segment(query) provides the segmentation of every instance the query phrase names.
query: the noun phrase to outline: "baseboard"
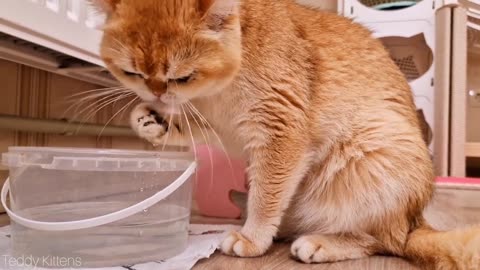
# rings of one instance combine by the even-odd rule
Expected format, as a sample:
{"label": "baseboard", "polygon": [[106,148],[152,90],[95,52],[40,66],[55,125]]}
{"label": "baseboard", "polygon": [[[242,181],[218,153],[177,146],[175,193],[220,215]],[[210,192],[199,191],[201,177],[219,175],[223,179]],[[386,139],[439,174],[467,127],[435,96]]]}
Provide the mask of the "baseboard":
{"label": "baseboard", "polygon": [[447,181],[437,181],[436,184],[437,189],[441,189],[466,190],[475,190],[480,192],[480,179],[468,179],[464,181],[451,181],[453,182]]}

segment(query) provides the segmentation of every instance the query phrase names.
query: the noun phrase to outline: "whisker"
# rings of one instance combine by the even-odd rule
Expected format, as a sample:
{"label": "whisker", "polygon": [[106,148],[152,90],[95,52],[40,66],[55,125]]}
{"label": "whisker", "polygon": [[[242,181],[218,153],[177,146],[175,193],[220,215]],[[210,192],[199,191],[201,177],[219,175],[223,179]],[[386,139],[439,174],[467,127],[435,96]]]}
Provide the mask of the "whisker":
{"label": "whisker", "polygon": [[106,128],[114,118],[127,108],[136,101],[136,100],[140,98],[138,96],[134,98],[124,106],[109,119],[104,126],[99,134],[97,139],[99,139],[102,135],[104,131]]}
{"label": "whisker", "polygon": [[119,118],[122,119],[123,119],[123,118],[125,114],[125,112],[127,112],[132,105],[136,103],[131,103],[131,105],[130,105],[120,114]]}
{"label": "whisker", "polygon": [[193,151],[194,152],[195,160],[198,161],[197,154],[197,150],[196,148],[194,139],[192,130],[189,122],[187,116],[183,107],[183,105],[180,105],[180,107],[184,116],[185,116],[186,122],[189,130],[192,143]]}
{"label": "whisker", "polygon": [[193,110],[192,105],[190,102],[185,103],[185,104],[189,110],[188,110],[190,114],[194,118],[195,122],[197,122],[199,128],[200,128],[201,131],[203,126],[203,130],[205,130],[205,135],[206,133],[207,138],[205,138],[205,142],[208,143],[210,143],[210,136],[208,133],[208,129],[204,122],[205,121],[200,120],[201,125],[202,123],[202,128],[198,123],[197,118],[192,115],[192,113],[196,115],[198,118],[202,119],[202,117],[201,115],[197,115],[199,114]]}
{"label": "whisker", "polygon": [[[167,131],[165,140],[164,141],[162,147],[162,151],[165,151],[165,148],[167,144],[169,139],[170,139],[170,135],[172,131],[171,126],[173,122],[173,111],[172,109],[170,112],[170,117],[169,119]],[[166,86],[168,90],[168,86],[169,82],[167,80],[166,85]],[[173,109],[173,104],[169,104],[171,107]]]}
{"label": "whisker", "polygon": [[[169,139],[170,135],[172,129],[171,128],[173,121],[173,113],[170,113],[170,117],[168,125],[167,136],[162,146],[162,151],[165,151],[165,148]],[[172,105],[171,105],[172,107],[174,106]]]}
{"label": "whisker", "polygon": [[95,101],[88,105],[84,108],[78,112],[73,116],[73,119],[77,119],[77,117],[81,115],[88,110],[93,109],[95,110],[95,107],[98,106],[102,106],[105,104],[115,100],[118,98],[122,97],[128,94],[119,94],[121,95],[114,94],[116,95],[111,95],[103,97]]}
{"label": "whisker", "polygon": [[123,88],[127,88],[123,86],[118,85],[120,86],[107,87],[103,88],[99,88],[93,89],[82,91],[78,93],[72,94],[74,95],[78,95],[84,93],[97,92],[101,91],[105,91],[114,89]]}
{"label": "whisker", "polygon": [[72,109],[73,111],[74,116],[70,118],[73,120],[76,120],[78,116],[86,110],[90,109],[92,106],[96,106],[103,101],[107,99],[113,98],[117,95],[112,95],[93,101],[81,110],[79,112],[79,109],[88,101],[83,100],[79,100],[79,101],[71,105],[63,112],[62,117],[62,118],[66,118],[66,116]]}
{"label": "whisker", "polygon": [[[89,102],[93,99],[102,98],[99,100],[102,100],[109,97],[114,97],[114,96],[126,93],[130,93],[130,91],[121,91],[113,90],[115,91],[110,91],[107,93],[95,94],[88,96],[75,99],[70,101],[66,100],[65,101],[71,102],[75,102],[67,108],[64,113],[65,116],[71,109],[79,107],[84,103]],[[99,101],[94,101],[95,104]]]}
{"label": "whisker", "polygon": [[77,131],[82,128],[84,124],[94,116],[100,111],[109,105],[119,100],[124,99],[132,95],[133,94],[126,94],[110,99],[109,99],[101,103],[102,104],[96,104],[99,106],[95,109],[94,109],[83,118],[82,119],[80,122],[81,122],[81,124],[78,128]]}
{"label": "whisker", "polygon": [[90,95],[85,96],[81,96],[73,97],[68,99],[64,99],[65,102],[71,102],[88,101],[106,96],[113,95],[128,93],[133,93],[132,91],[126,90],[117,89],[115,90],[111,90],[100,93],[88,94]]}
{"label": "whisker", "polygon": [[93,116],[106,107],[110,105],[112,105],[119,101],[124,99],[133,95],[128,93],[118,96],[116,96],[103,102],[102,104],[98,104],[99,106],[88,114],[87,115],[87,119],[85,120],[88,120]]}
{"label": "whisker", "polygon": [[223,142],[218,134],[214,129],[213,127],[209,122],[196,108],[191,102],[187,102],[190,104],[190,108],[201,118],[202,122],[206,124],[212,132],[218,141],[221,145],[225,152],[226,154],[226,148],[223,143]]}
{"label": "whisker", "polygon": [[218,134],[213,127],[209,122],[198,110],[191,102],[189,102],[192,110],[194,110],[205,124],[208,125],[209,128],[213,134],[216,138],[220,145],[222,149],[221,149],[224,153],[227,158],[229,165],[231,171],[232,177],[235,177],[233,166],[229,155],[223,142]]}
{"label": "whisker", "polygon": [[185,108],[188,110],[186,110],[190,115],[193,119],[197,125],[202,135],[202,136],[207,144],[208,144],[209,141],[208,141],[207,137],[204,132],[198,121],[192,112],[192,111],[188,105],[190,104],[186,103],[187,107]]}
{"label": "whisker", "polygon": [[[210,142],[210,136],[208,132],[208,128],[205,124],[204,121],[201,120],[202,118],[202,116],[197,113],[199,112],[193,111],[195,110],[191,107],[194,106],[190,103],[192,102],[189,102],[185,103],[189,109],[190,114],[191,113],[193,113],[199,118],[200,118],[200,123],[201,123],[203,128],[205,131],[207,138],[205,141],[209,144]],[[195,121],[198,122],[196,118],[195,117]],[[201,128],[200,125],[199,128]]]}
{"label": "whisker", "polygon": [[180,126],[180,130],[182,130],[183,132],[184,128],[183,121],[183,117],[181,117],[179,118],[180,122],[179,124]]}
{"label": "whisker", "polygon": [[[192,112],[191,107],[190,109],[191,104],[187,103],[186,102],[187,107],[186,107],[188,112],[189,112],[192,117],[197,125],[206,143],[209,157],[210,165],[210,184],[209,189],[210,191],[214,184],[214,176],[213,169],[214,171],[213,160],[213,156],[211,150],[209,140],[206,138],[209,136],[205,136],[205,134],[202,128],[196,118]],[[207,133],[208,135],[208,131],[204,131]]]}
{"label": "whisker", "polygon": [[[120,100],[116,100],[112,105],[114,108],[116,106],[117,102],[121,101]],[[125,95],[130,96],[135,95],[135,94],[131,92],[129,93],[125,93]]]}
{"label": "whisker", "polygon": [[67,96],[66,98],[69,98],[76,97],[93,93],[106,93],[115,91],[120,90],[128,90],[127,88],[118,86],[119,87],[113,87],[105,88],[95,89],[84,91]]}

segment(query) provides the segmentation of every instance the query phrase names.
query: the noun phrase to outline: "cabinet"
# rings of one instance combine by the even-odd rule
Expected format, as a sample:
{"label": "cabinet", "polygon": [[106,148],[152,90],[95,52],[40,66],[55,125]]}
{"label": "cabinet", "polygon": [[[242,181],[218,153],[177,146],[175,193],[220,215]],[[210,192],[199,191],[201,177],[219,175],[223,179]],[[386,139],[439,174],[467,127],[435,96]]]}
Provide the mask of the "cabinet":
{"label": "cabinet", "polygon": [[[464,177],[466,173],[466,157],[477,155],[479,144],[471,141],[480,128],[480,111],[472,108],[479,86],[474,83],[480,76],[479,62],[476,55],[480,47],[479,31],[480,11],[479,1],[473,0],[469,1],[415,0],[409,1],[387,0],[339,0],[337,4],[339,14],[349,17],[371,29],[376,37],[381,38],[394,59],[409,81],[414,95],[420,118],[424,120],[424,132],[432,132],[432,134],[426,134],[432,154],[438,175]],[[467,103],[467,92],[471,97]]]}

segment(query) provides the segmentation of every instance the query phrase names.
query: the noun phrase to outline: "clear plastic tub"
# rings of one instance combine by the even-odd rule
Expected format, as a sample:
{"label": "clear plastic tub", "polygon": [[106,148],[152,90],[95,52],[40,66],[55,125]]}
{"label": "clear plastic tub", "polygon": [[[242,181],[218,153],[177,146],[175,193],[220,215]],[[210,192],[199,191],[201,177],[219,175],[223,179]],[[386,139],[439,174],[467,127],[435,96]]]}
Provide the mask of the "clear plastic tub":
{"label": "clear plastic tub", "polygon": [[2,191],[2,203],[6,205],[7,195],[10,189],[10,202],[8,212],[12,221],[12,257],[30,257],[38,259],[41,267],[51,268],[102,267],[127,265],[170,258],[182,252],[187,247],[188,228],[190,212],[192,186],[191,179],[196,167],[193,157],[187,153],[177,153],[84,149],[40,148],[12,147],[2,158],[4,164],[10,168],[10,177]]}

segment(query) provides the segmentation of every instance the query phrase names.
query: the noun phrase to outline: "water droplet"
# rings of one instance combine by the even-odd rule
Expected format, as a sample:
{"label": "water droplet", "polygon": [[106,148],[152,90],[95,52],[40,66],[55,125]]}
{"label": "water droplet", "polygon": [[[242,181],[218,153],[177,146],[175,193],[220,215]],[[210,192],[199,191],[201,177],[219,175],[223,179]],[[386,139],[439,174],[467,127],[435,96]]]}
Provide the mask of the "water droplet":
{"label": "water droplet", "polygon": [[144,209],[143,212],[146,213],[148,212],[148,209]]}
{"label": "water droplet", "polygon": [[140,192],[143,192],[144,190],[144,188],[140,188]]}

